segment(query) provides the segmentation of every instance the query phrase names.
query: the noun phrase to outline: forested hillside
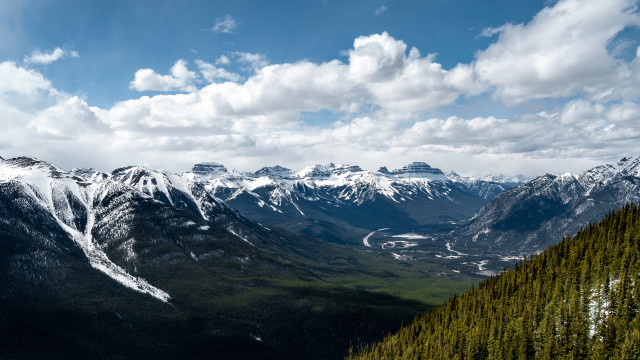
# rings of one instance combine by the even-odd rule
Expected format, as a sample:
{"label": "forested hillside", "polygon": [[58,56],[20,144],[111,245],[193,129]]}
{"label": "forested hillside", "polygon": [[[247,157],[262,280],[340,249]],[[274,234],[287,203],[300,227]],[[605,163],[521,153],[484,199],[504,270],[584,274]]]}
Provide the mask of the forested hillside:
{"label": "forested hillside", "polygon": [[623,209],[610,213],[599,223],[591,225],[544,252],[527,260],[499,276],[484,281],[459,297],[452,297],[446,303],[416,319],[412,324],[404,327],[395,335],[386,337],[383,341],[366,349],[359,354],[351,354],[348,359],[640,359],[640,318],[638,314],[640,302],[640,256],[640,206],[627,204]]}

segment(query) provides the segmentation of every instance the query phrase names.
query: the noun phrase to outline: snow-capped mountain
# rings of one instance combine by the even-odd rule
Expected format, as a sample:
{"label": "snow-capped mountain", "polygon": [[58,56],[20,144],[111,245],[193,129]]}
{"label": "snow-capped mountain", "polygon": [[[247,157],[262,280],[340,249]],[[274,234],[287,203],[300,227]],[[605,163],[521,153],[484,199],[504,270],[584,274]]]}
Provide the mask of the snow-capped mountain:
{"label": "snow-capped mountain", "polygon": [[[423,304],[361,289],[347,288],[324,278],[358,273],[367,282],[378,277],[386,284],[391,271],[407,271],[371,254],[277,229],[269,229],[244,217],[187,177],[163,171],[134,166],[103,173],[90,169],[67,171],[45,162],[23,157],[0,161],[0,331],[0,358],[103,358],[178,358],[187,357],[253,359],[268,354],[270,359],[296,358],[321,359],[342,357],[353,338],[363,342],[377,339],[424,309]],[[382,304],[396,307],[405,318],[389,321],[387,314],[380,315],[375,311]],[[378,270],[379,264],[385,264],[385,271]]]}
{"label": "snow-capped mountain", "polygon": [[499,194],[520,184],[530,181],[532,179],[522,176],[507,176],[494,174],[490,175],[473,177],[464,177],[452,171],[447,174],[447,178],[454,182],[458,183],[469,191],[489,200]]}
{"label": "snow-capped mountain", "polygon": [[449,176],[423,162],[415,162],[400,169],[390,171],[384,167],[375,172],[363,169],[358,166],[332,164],[310,166],[298,172],[279,166],[265,167],[253,173],[243,173],[233,170],[229,171],[222,165],[215,163],[196,164],[192,170],[183,174],[183,178],[203,186],[209,193],[222,200],[248,217],[266,224],[283,224],[293,221],[297,224],[300,219],[315,219],[367,230],[388,226],[408,228],[418,226],[455,222],[469,218],[488,200],[497,194],[511,188],[510,184],[465,178],[458,175]]}
{"label": "snow-capped mountain", "polygon": [[[171,294],[147,278],[153,276],[154,268],[171,263],[204,261],[213,258],[219,258],[221,253],[239,264],[252,257],[265,258],[265,254],[256,253],[255,243],[262,245],[280,237],[254,222],[245,218],[195,185],[174,174],[133,167],[118,169],[109,175],[84,168],[67,172],[53,165],[30,158],[0,159],[0,228],[3,241],[9,242],[5,250],[13,248],[16,252],[3,253],[11,276],[31,276],[28,268],[60,263],[61,252],[81,262],[87,262],[92,267],[127,288],[150,295],[164,302],[171,301]],[[51,268],[50,274],[63,273],[67,265]]]}
{"label": "snow-capped mountain", "polygon": [[640,157],[621,159],[618,163],[598,166],[576,175],[568,173],[561,175],[546,174],[498,195],[481,209],[469,225],[453,232],[453,236],[458,242],[457,246],[478,247],[483,249],[529,253],[539,251],[558,241],[566,234],[573,234],[589,223],[599,220],[609,211],[623,206],[628,202],[638,202],[640,198]]}
{"label": "snow-capped mountain", "polygon": [[[157,200],[173,207],[187,211],[199,216],[206,220],[214,222],[248,243],[252,245],[266,246],[273,243],[268,241],[270,238],[279,237],[263,226],[247,218],[218,198],[214,196],[199,183],[192,180],[192,174],[180,175],[162,170],[155,170],[140,166],[130,166],[117,169],[109,174],[100,174],[99,176],[131,187]],[[221,166],[217,164],[209,164],[204,166],[197,164],[194,169],[206,169],[206,173],[200,174],[205,177],[210,176],[216,172]],[[95,179],[95,174],[90,176]]]}

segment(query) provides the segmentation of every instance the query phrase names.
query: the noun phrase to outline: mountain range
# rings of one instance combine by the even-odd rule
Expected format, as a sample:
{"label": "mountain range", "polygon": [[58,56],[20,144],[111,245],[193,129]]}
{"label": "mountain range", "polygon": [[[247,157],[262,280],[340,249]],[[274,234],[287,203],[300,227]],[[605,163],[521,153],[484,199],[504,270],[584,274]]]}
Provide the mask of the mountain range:
{"label": "mountain range", "polygon": [[[241,215],[193,181],[175,174],[138,167],[119,168],[108,174],[82,168],[68,172],[43,161],[25,157],[0,160],[0,309],[0,357],[94,358],[99,357],[137,358],[151,356],[161,358],[189,357],[198,358],[337,358],[343,356],[349,344],[372,341],[435,303],[454,288],[464,289],[473,279],[450,272],[442,278],[444,268],[430,264],[418,264],[410,269],[395,262],[281,229],[267,227]],[[406,283],[431,285],[431,300],[416,301],[425,290],[406,290]],[[30,345],[37,338],[38,347]],[[400,290],[402,297],[392,294]]]}
{"label": "mountain range", "polygon": [[[333,164],[310,166],[298,172],[279,166],[265,167],[253,173],[243,173],[226,169],[223,165],[215,163],[197,164],[182,177],[203,186],[207,191],[244,215],[263,224],[274,225],[310,235],[321,235],[342,242],[360,243],[362,238],[373,229],[392,228],[403,231],[419,228],[441,228],[471,218],[481,206],[496,195],[515,186],[512,179],[506,179],[502,182],[462,177],[454,173],[447,175],[423,162],[414,162],[400,169],[389,171],[384,167],[374,172],[355,166]],[[339,238],[318,228],[336,225],[355,235]]]}
{"label": "mountain range", "polygon": [[637,203],[640,199],[640,157],[630,158],[625,157],[615,164],[608,164],[595,167],[578,174],[567,173],[562,175],[545,174],[496,196],[477,213],[469,224],[452,232],[451,237],[459,249],[480,250],[504,254],[531,254],[542,250],[555,243],[564,236],[575,234],[590,223],[601,220],[607,213],[628,203]]}
{"label": "mountain range", "polygon": [[[0,356],[14,357],[27,346],[30,337],[44,338],[43,347],[29,355],[66,358],[71,351],[92,358],[104,347],[119,349],[110,355],[127,358],[146,353],[164,357],[183,356],[229,358],[337,358],[345,355],[349,344],[358,346],[374,340],[424,310],[486,276],[511,266],[516,260],[542,250],[604,216],[613,209],[640,200],[640,158],[624,158],[616,164],[599,166],[577,175],[544,175],[530,180],[497,176],[472,178],[444,172],[418,161],[396,170],[368,171],[356,166],[328,164],[312,166],[297,172],[280,166],[266,167],[252,173],[229,170],[217,163],[199,163],[183,175],[134,165],[103,173],[86,167],[67,171],[35,158],[0,159],[0,305],[9,310],[0,313]],[[153,347],[160,341],[166,347]]]}

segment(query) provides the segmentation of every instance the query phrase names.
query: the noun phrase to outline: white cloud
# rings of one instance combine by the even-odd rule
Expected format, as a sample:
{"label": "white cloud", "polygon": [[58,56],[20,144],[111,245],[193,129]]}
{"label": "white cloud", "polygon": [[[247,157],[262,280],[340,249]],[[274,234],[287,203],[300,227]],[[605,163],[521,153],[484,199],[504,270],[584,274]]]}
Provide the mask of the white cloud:
{"label": "white cloud", "polygon": [[566,104],[563,109],[560,118],[561,123],[576,126],[583,126],[597,124],[600,120],[605,108],[602,104],[593,103],[583,100],[575,100]]}
{"label": "white cloud", "polygon": [[607,50],[607,46],[610,40],[625,27],[640,25],[640,19],[634,0],[564,0],[540,11],[530,23],[516,25],[508,24],[496,29],[485,29],[484,35],[500,34],[497,41],[485,50],[478,53],[474,68],[480,79],[496,87],[495,95],[506,102],[516,104],[532,99],[559,97],[567,97],[586,91],[597,92],[599,88],[615,79],[619,64]]}
{"label": "white cloud", "polygon": [[[262,68],[269,64],[267,57],[263,54],[256,53],[242,52],[237,51],[232,53],[238,60],[238,62],[248,64],[255,72]],[[227,62],[229,59],[225,57]]]}
{"label": "white cloud", "polygon": [[197,79],[197,73],[190,71],[186,68],[187,62],[181,59],[170,68],[170,75],[162,75],[158,74],[152,69],[141,69],[135,72],[134,80],[130,82],[130,88],[139,91],[195,91],[194,81]]}
{"label": "white cloud", "polygon": [[623,102],[625,103],[615,104],[611,105],[606,114],[606,119],[610,122],[617,125],[624,126],[632,126],[637,123],[640,118],[640,104],[635,103],[631,102]]}
{"label": "white cloud", "polygon": [[[565,0],[545,9],[527,24],[511,24],[483,31],[484,36],[496,36],[491,46],[477,54],[476,61],[446,69],[431,54],[421,55],[419,50],[385,33],[357,37],[343,58],[320,63],[305,60],[270,65],[265,55],[239,51],[219,57],[212,64],[198,59],[193,71],[184,60],[178,60],[166,76],[148,68],[136,71],[131,89],[187,92],[135,98],[104,109],[89,106],[84,100],[56,90],[41,73],[10,62],[0,63],[0,132],[13,135],[2,144],[3,156],[32,154],[65,166],[95,165],[106,170],[129,162],[182,171],[197,161],[219,161],[248,171],[274,162],[297,169],[312,163],[333,161],[358,164],[371,170],[383,165],[398,167],[409,161],[422,160],[443,168],[480,173],[493,165],[491,172],[579,171],[591,165],[614,159],[621,154],[635,154],[640,140],[640,47],[633,61],[614,58],[615,47],[606,45],[624,27],[637,20],[636,10],[626,1],[612,0],[607,7],[600,2]],[[318,126],[310,125],[301,114],[318,111],[331,112],[337,120]],[[485,100],[492,95],[510,105],[525,104],[510,110],[511,116],[490,115],[495,102]],[[462,105],[480,108],[484,116],[448,116]],[[242,77],[223,68],[232,61],[250,67],[251,73]],[[535,99],[552,99],[541,105]]]}
{"label": "white cloud", "polygon": [[[278,163],[297,169],[312,163],[338,162],[355,163],[372,170],[383,165],[398,167],[413,160],[423,160],[446,169],[480,173],[493,164],[492,172],[523,172],[534,175],[536,171],[577,171],[622,153],[633,153],[640,138],[639,107],[635,101],[609,105],[577,100],[569,103],[559,112],[523,115],[510,118],[478,117],[467,119],[459,117],[417,119],[405,124],[388,118],[385,112],[375,112],[369,115],[348,115],[326,128],[308,126],[299,122],[300,110],[330,107],[347,109],[362,102],[360,85],[345,80],[345,87],[335,87],[335,81],[349,78],[348,64],[334,61],[320,65],[307,62],[267,66],[245,83],[214,83],[192,93],[143,97],[119,103],[108,109],[92,108],[82,99],[56,91],[40,73],[8,63],[0,63],[0,79],[21,79],[0,85],[0,131],[13,134],[4,146],[2,156],[33,155],[68,168],[89,165],[105,170],[128,164],[140,164],[177,171],[184,170],[197,161],[214,160],[223,162],[230,167],[252,170],[264,165]],[[4,99],[17,92],[39,98],[40,108],[34,110],[31,103],[17,103]],[[314,81],[310,85],[301,79]]]}
{"label": "white cloud", "polygon": [[196,63],[199,69],[202,76],[209,82],[214,82],[219,79],[227,80],[229,81],[236,82],[240,80],[241,76],[235,73],[232,73],[222,68],[217,67],[213,64],[207,63],[201,60],[195,60]]}
{"label": "white cloud", "polygon": [[404,67],[406,63],[406,52],[407,46],[404,42],[395,40],[385,32],[384,33],[358,37],[354,41],[354,48],[348,52],[349,56],[349,71],[352,76],[359,79],[376,81],[388,79],[399,73]]}
{"label": "white cloud", "polygon": [[384,5],[375,10],[375,15],[380,15],[384,13],[388,10],[388,7]]}
{"label": "white cloud", "polygon": [[30,70],[19,66],[12,62],[2,62],[0,65],[0,94],[5,96],[9,94],[16,93],[22,96],[35,96],[38,92],[52,89],[51,88],[51,83],[40,73],[34,70]]}
{"label": "white cloud", "polygon": [[477,36],[482,37],[492,37],[496,35],[501,33],[514,25],[509,23],[508,24],[498,27],[495,28],[491,27],[484,28],[480,34]]}
{"label": "white cloud", "polygon": [[216,61],[216,65],[228,65],[231,63],[230,59],[226,56],[225,55],[221,55]]}
{"label": "white cloud", "polygon": [[75,96],[62,97],[57,103],[36,113],[29,123],[28,128],[33,129],[38,138],[44,138],[61,140],[72,139],[87,133],[108,130],[107,126],[103,123],[85,101]]}
{"label": "white cloud", "polygon": [[210,30],[217,33],[232,33],[238,26],[237,22],[231,15],[227,15],[221,19],[217,19],[214,25]]}
{"label": "white cloud", "polygon": [[34,51],[29,57],[25,56],[24,61],[25,63],[40,64],[49,64],[54,62],[64,57],[71,57],[75,58],[79,57],[79,51],[64,50],[60,47],[56,47],[55,49],[48,52],[42,52],[38,50]]}

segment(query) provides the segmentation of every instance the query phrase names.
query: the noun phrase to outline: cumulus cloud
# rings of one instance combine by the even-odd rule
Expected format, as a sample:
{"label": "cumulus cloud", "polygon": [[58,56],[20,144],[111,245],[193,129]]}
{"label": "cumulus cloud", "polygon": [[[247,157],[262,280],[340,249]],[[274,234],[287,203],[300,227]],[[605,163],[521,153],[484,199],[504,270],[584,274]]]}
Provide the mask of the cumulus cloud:
{"label": "cumulus cloud", "polygon": [[25,56],[24,61],[25,63],[38,64],[49,64],[54,62],[64,57],[71,57],[75,58],[79,57],[79,52],[77,51],[64,50],[60,47],[56,47],[55,49],[48,52],[43,52],[39,50],[34,51],[30,56]]}
{"label": "cumulus cloud", "polygon": [[[236,52],[232,54],[240,62],[249,64],[256,72],[243,83],[239,83],[240,76],[200,60],[196,62],[203,77],[211,84],[203,87],[198,91],[198,99],[207,104],[212,115],[218,117],[249,117],[264,124],[273,122],[280,125],[297,121],[301,112],[325,110],[353,113],[369,108],[376,108],[389,116],[401,114],[395,118],[409,120],[421,112],[454,103],[459,96],[478,94],[483,88],[477,80],[470,66],[461,64],[450,70],[446,70],[429,55],[424,57],[413,47],[407,54],[407,46],[403,41],[395,39],[386,33],[355,38],[353,48],[345,53],[348,57],[348,63],[335,60],[319,64],[308,61],[269,65],[264,55]],[[177,90],[194,91],[197,74],[186,69],[186,62],[179,60],[173,68],[170,75],[160,75],[151,69],[138,70],[130,86],[135,89],[164,91]],[[229,81],[226,83],[215,83],[216,79]]]}
{"label": "cumulus cloud", "polygon": [[196,89],[194,82],[197,77],[196,73],[187,69],[187,62],[181,59],[170,68],[170,75],[162,75],[158,74],[152,69],[141,69],[136,72],[133,80],[130,84],[130,88],[139,91],[193,91]]}
{"label": "cumulus cloud", "polygon": [[64,162],[65,157],[77,161],[81,159],[96,161],[101,147],[105,149],[103,156],[113,156],[113,152],[109,148],[110,140],[113,140],[113,134],[100,118],[96,108],[90,107],[84,100],[55,89],[49,81],[39,72],[8,62],[1,62],[0,67],[0,125],[0,131],[11,136],[6,139],[4,151],[9,151],[11,156],[27,155],[36,156],[46,160]]}
{"label": "cumulus cloud", "polygon": [[[384,33],[358,37],[354,42],[354,49],[349,51],[349,70],[352,77],[368,80],[383,80],[392,77],[404,68],[406,61],[406,52],[407,46],[404,42],[395,40],[385,32]],[[420,54],[413,54],[418,56]]]}
{"label": "cumulus cloud", "polygon": [[240,80],[241,76],[238,74],[229,72],[223,68],[216,67],[215,65],[205,62],[201,60],[195,60],[196,63],[203,77],[209,82],[214,82],[219,79],[231,81],[236,82]]}
{"label": "cumulus cloud", "polygon": [[214,25],[210,30],[217,33],[232,33],[238,26],[237,22],[231,15],[227,15],[221,19],[217,19]]}
{"label": "cumulus cloud", "polygon": [[21,96],[34,97],[39,91],[47,91],[52,89],[50,81],[44,78],[42,74],[34,70],[30,70],[19,66],[12,62],[7,61],[0,63],[0,93],[1,95],[6,96],[15,93]]}
{"label": "cumulus cloud", "polygon": [[39,139],[69,140],[87,133],[108,131],[108,127],[99,119],[97,115],[88,105],[85,101],[75,96],[65,96],[55,104],[36,113],[28,124],[28,128],[33,130]]}
{"label": "cumulus cloud", "polygon": [[[105,170],[132,163],[183,171],[196,161],[217,160],[233,167],[252,169],[276,162],[296,169],[314,162],[351,162],[373,169],[383,165],[397,167],[414,160],[424,160],[447,169],[481,172],[490,162],[509,165],[511,171],[549,170],[548,159],[552,158],[564,171],[576,169],[566,166],[589,166],[597,162],[588,159],[616,157],[621,153],[633,153],[640,138],[640,128],[636,120],[640,110],[636,102],[605,104],[583,100],[574,100],[555,112],[522,115],[506,118],[491,116],[466,118],[455,116],[443,118],[414,119],[408,124],[389,119],[386,113],[350,116],[347,110],[362,103],[360,84],[349,78],[349,64],[335,61],[321,64],[306,62],[268,66],[242,84],[231,82],[213,83],[191,93],[145,97],[121,102],[108,109],[93,107],[80,98],[57,91],[40,73],[9,63],[0,63],[0,78],[21,80],[0,83],[0,130],[13,135],[5,146],[3,156],[34,155],[67,167],[93,165]],[[326,127],[310,126],[300,122],[300,110],[326,108],[345,109],[344,118]],[[29,104],[10,101],[14,92],[40,98],[38,110]],[[309,86],[302,79],[309,80],[309,74],[319,74]],[[347,84],[344,88],[332,86],[334,82]]]}
{"label": "cumulus cloud", "polygon": [[619,64],[607,50],[607,45],[614,36],[626,27],[640,25],[640,16],[637,11],[636,2],[632,0],[613,0],[609,1],[589,0],[564,0],[542,10],[527,24],[508,24],[495,29],[485,29],[482,34],[489,36],[497,34],[499,39],[485,50],[478,53],[474,68],[480,79],[495,87],[495,96],[508,103],[515,104],[534,99],[571,96],[584,91],[597,92],[603,85],[610,84],[619,69]]}
{"label": "cumulus cloud", "polygon": [[227,56],[223,55],[221,55],[216,61],[216,65],[228,65],[232,62],[231,61]]}
{"label": "cumulus cloud", "polygon": [[606,114],[606,119],[610,122],[614,124],[621,125],[632,125],[640,119],[640,104],[635,103],[627,101],[619,104],[615,104],[611,105]]}
{"label": "cumulus cloud", "polygon": [[[231,54],[236,57],[240,63],[249,64],[250,68],[256,71],[270,64],[267,58],[264,54],[255,53],[243,52],[236,51]],[[218,59],[229,63],[230,61],[227,57],[222,58],[222,57]]]}
{"label": "cumulus cloud", "polygon": [[[608,2],[564,0],[546,8],[527,24],[510,24],[482,31],[484,36],[494,36],[492,45],[477,54],[475,61],[445,69],[432,54],[424,54],[385,32],[356,38],[342,58],[320,63],[305,60],[270,65],[265,55],[238,51],[208,62],[198,59],[192,71],[185,60],[178,60],[165,76],[151,69],[138,69],[130,86],[137,91],[181,91],[185,93],[147,96],[120,102],[105,109],[90,106],[85,100],[57,91],[41,73],[10,62],[0,63],[0,132],[15,134],[1,146],[17,155],[32,154],[65,166],[96,165],[108,170],[127,162],[181,170],[198,161],[218,161],[248,170],[276,162],[296,169],[314,162],[351,162],[373,169],[382,165],[397,167],[418,159],[449,169],[480,172],[491,164],[506,166],[493,172],[549,171],[552,162],[562,171],[578,171],[626,153],[635,154],[640,140],[640,47],[632,61],[615,58],[615,47],[606,45],[623,27],[635,25],[638,15],[633,3],[620,0]],[[514,106],[538,99],[553,99],[543,112],[524,105],[503,116],[491,115],[491,107],[502,101]],[[470,104],[483,107],[483,116],[451,114],[464,96]],[[304,112],[330,111],[336,118],[320,126],[305,121]],[[223,68],[233,62],[248,66],[250,73],[244,77]]]}

